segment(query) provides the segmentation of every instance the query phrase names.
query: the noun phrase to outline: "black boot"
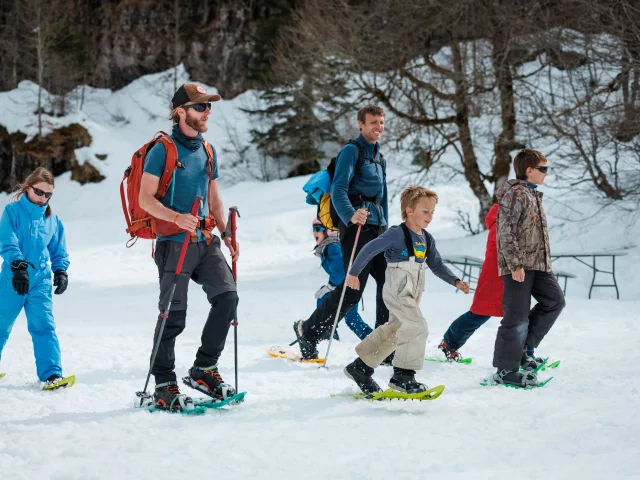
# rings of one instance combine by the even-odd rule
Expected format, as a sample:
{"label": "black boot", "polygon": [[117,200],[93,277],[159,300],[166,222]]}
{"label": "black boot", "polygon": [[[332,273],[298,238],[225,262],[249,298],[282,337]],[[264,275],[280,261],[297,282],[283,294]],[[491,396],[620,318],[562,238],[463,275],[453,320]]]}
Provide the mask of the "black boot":
{"label": "black boot", "polygon": [[410,394],[426,392],[429,388],[424,384],[417,382],[415,378],[415,371],[394,367],[394,374],[389,383],[389,387],[397,391]]}
{"label": "black boot", "polygon": [[375,370],[367,365],[358,357],[357,359],[345,367],[343,371],[345,375],[356,383],[362,392],[368,395],[375,393],[382,392],[380,387],[372,377]]}
{"label": "black boot", "polygon": [[156,385],[154,395],[153,395],[156,409],[157,408],[165,410],[180,411],[189,410],[194,408],[193,400],[189,397],[180,393],[177,383],[173,381],[168,382]]}
{"label": "black boot", "polygon": [[386,366],[392,366],[392,364],[394,357],[394,353],[396,352],[392,352],[391,354],[384,359],[381,363],[381,365]]}
{"label": "black boot", "polygon": [[516,386],[520,387],[535,386],[539,384],[536,375],[526,372],[515,371],[504,369],[498,369],[497,373],[493,374],[493,378],[496,383]]}
{"label": "black boot", "polygon": [[544,360],[544,359],[537,357],[528,355],[525,349],[523,353],[520,364],[520,367],[524,370],[531,371],[536,369]]}
{"label": "black boot", "polygon": [[293,328],[297,338],[301,354],[302,359],[307,360],[318,359],[318,353],[317,346],[316,342],[311,341],[306,339],[305,338],[302,332],[302,328],[303,320],[300,320],[293,323]]}
{"label": "black boot", "polygon": [[183,378],[184,383],[192,388],[196,389],[215,399],[224,400],[237,394],[234,387],[224,382],[218,370],[217,365],[209,367],[199,367],[193,366],[189,371],[189,376]]}

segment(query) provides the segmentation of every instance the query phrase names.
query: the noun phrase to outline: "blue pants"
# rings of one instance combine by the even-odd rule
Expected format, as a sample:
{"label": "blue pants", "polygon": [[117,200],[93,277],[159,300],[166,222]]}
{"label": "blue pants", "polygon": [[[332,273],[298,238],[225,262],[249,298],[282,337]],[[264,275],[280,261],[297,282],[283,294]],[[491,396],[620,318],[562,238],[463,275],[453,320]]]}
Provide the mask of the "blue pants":
{"label": "blue pants", "polygon": [[50,271],[41,271],[36,273],[30,270],[30,287],[27,295],[21,296],[16,293],[12,286],[12,273],[5,267],[0,276],[0,358],[13,326],[20,312],[24,308],[27,320],[28,330],[32,338],[38,378],[43,381],[53,374],[62,375],[60,346],[55,330],[55,324],[52,312],[52,284]]}
{"label": "blue pants", "polygon": [[450,325],[449,329],[445,332],[443,340],[452,348],[456,350],[462,347],[475,331],[490,319],[491,317],[476,314],[470,311],[468,311],[459,317]]}
{"label": "blue pants", "polygon": [[[353,308],[346,313],[344,317],[345,322],[350,329],[357,335],[360,340],[364,340],[373,330],[368,324],[366,324],[358,312],[358,306],[356,303]],[[332,292],[329,292],[321,298],[317,300],[317,306],[324,302]],[[337,332],[337,325],[336,330]]]}

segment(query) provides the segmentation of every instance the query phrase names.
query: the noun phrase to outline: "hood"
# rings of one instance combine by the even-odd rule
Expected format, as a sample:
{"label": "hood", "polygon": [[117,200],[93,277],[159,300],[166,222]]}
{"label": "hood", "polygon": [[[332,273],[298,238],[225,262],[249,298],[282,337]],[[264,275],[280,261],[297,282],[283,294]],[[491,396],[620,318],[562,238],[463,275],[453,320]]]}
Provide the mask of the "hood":
{"label": "hood", "polygon": [[491,208],[487,214],[485,218],[485,223],[487,230],[490,230],[497,220],[498,206],[499,208],[498,204],[493,204]]}
{"label": "hood", "polygon": [[512,188],[519,186],[523,186],[530,189],[529,183],[525,180],[511,179],[506,182],[497,190],[496,195],[497,202],[500,203],[505,194]]}

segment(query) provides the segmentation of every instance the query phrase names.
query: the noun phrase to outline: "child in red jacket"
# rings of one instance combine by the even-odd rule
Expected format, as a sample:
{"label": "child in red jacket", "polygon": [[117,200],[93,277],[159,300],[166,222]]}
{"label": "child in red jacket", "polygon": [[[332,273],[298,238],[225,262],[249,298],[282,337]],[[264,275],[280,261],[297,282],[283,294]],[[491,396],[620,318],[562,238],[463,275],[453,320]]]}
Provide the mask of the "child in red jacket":
{"label": "child in red jacket", "polygon": [[[463,357],[458,351],[468,340],[476,330],[492,317],[503,317],[502,303],[503,293],[503,281],[498,272],[496,233],[496,225],[498,209],[498,204],[493,204],[485,219],[485,224],[489,232],[486,247],[485,257],[470,310],[459,317],[450,325],[438,347],[445,355],[449,361],[460,361]],[[535,357],[533,347],[527,346],[526,354],[523,356],[522,365],[524,369],[534,369],[541,360]]]}

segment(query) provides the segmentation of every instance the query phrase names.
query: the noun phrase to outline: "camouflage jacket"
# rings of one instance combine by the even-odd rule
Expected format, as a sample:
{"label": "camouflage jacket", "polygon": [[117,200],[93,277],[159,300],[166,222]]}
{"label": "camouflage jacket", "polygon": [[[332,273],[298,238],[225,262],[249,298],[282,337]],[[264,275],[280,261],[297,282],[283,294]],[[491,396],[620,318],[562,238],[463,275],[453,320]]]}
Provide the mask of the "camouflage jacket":
{"label": "camouflage jacket", "polygon": [[552,270],[546,217],[542,207],[542,192],[534,191],[526,180],[513,179],[508,181],[499,188],[496,195],[499,206],[497,228],[498,269],[500,275],[508,275],[520,268],[549,272]]}

